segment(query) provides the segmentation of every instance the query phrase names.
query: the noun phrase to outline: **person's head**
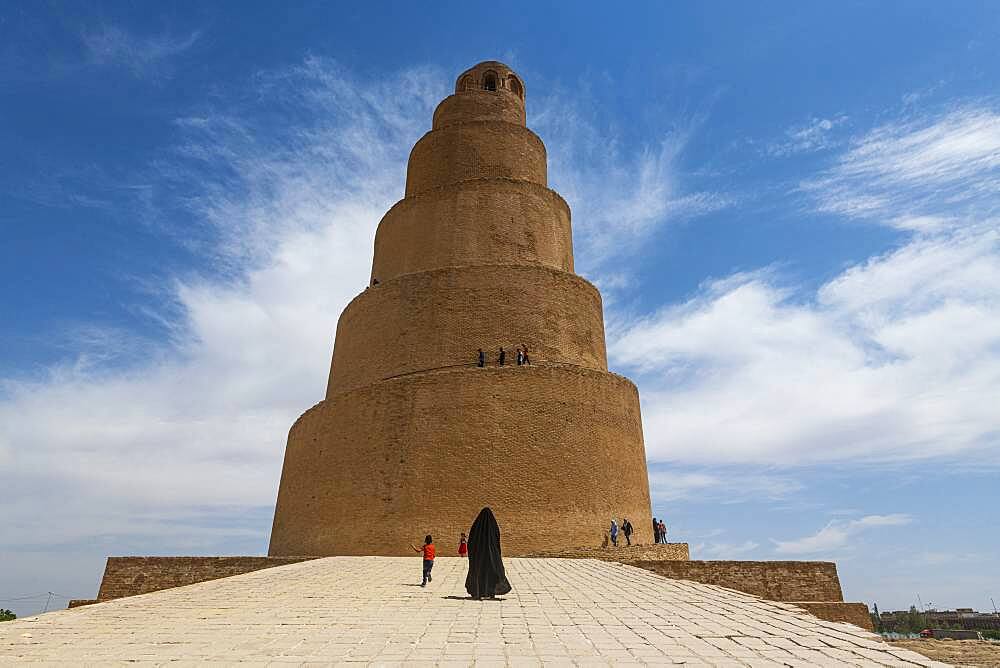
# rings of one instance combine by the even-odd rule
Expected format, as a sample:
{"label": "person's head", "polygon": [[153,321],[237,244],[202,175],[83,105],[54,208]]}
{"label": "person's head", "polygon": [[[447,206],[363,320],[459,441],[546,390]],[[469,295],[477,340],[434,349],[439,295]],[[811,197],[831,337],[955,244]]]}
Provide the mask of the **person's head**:
{"label": "person's head", "polygon": [[429,544],[428,545],[432,543],[432,536],[428,534],[428,535],[425,536],[425,544]]}

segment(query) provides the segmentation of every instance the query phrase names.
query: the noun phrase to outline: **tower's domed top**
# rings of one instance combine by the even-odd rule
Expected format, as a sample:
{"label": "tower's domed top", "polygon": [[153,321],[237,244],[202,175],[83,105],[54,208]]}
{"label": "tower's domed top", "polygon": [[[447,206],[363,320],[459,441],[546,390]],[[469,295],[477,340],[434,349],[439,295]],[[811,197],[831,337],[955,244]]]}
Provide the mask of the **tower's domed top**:
{"label": "tower's domed top", "polygon": [[519,76],[508,66],[498,61],[483,61],[462,73],[457,79],[455,93],[477,90],[512,93],[523,101],[525,94],[524,86]]}

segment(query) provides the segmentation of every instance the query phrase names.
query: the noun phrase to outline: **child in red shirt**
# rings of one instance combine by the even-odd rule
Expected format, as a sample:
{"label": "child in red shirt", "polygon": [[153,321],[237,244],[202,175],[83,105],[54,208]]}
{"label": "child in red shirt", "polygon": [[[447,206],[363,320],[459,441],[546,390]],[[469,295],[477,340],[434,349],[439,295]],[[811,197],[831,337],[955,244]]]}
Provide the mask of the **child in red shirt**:
{"label": "child in red shirt", "polygon": [[425,535],[425,543],[420,549],[411,544],[411,547],[417,552],[423,552],[423,578],[421,586],[425,586],[428,582],[432,581],[431,572],[434,563],[435,553],[435,547],[433,544],[431,535]]}
{"label": "child in red shirt", "polygon": [[467,557],[468,551],[468,547],[466,534],[462,531],[460,539],[458,550],[458,555],[461,557]]}

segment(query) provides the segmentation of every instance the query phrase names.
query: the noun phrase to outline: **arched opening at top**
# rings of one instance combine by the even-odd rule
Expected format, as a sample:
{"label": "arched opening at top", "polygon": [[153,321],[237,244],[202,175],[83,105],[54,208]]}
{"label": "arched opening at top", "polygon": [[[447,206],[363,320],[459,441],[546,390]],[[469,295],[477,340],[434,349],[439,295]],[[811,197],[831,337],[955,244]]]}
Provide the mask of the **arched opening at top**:
{"label": "arched opening at top", "polygon": [[483,88],[488,91],[497,91],[497,75],[494,71],[489,71],[484,74],[483,79]]}
{"label": "arched opening at top", "polygon": [[461,80],[458,89],[460,92],[463,91],[473,90],[475,86],[473,77],[470,75],[465,75]]}
{"label": "arched opening at top", "polygon": [[508,80],[510,89],[512,93],[523,99],[523,88],[521,84],[518,79],[514,76],[510,76]]}

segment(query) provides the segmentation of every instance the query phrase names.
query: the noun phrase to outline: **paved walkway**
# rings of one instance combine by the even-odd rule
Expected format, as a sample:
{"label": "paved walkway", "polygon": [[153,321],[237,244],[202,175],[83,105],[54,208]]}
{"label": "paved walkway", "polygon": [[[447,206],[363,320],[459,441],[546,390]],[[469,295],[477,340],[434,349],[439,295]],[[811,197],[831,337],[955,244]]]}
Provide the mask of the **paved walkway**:
{"label": "paved walkway", "polygon": [[723,588],[663,578],[644,570],[610,562],[552,559],[507,559],[506,566],[514,591],[499,601],[471,601],[464,592],[465,562],[457,558],[438,558],[430,586],[419,588],[420,561],[416,558],[334,557],[279,567],[218,580],[0,624],[0,664],[34,661],[97,665],[131,662],[178,665],[250,663],[260,665],[371,663],[379,665],[609,665],[674,664],[726,666],[939,665],[913,652],[892,648],[856,626],[821,621],[787,604],[770,602]]}

